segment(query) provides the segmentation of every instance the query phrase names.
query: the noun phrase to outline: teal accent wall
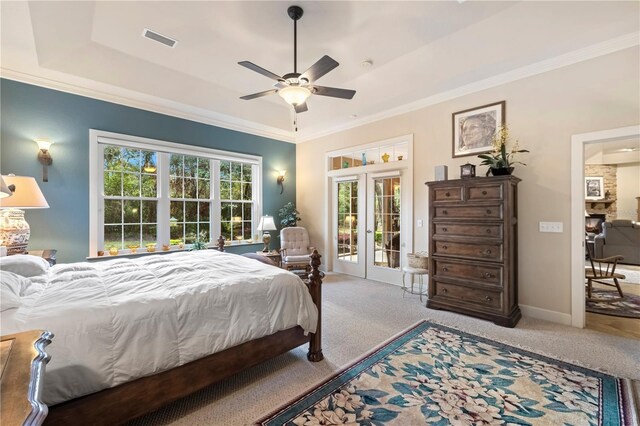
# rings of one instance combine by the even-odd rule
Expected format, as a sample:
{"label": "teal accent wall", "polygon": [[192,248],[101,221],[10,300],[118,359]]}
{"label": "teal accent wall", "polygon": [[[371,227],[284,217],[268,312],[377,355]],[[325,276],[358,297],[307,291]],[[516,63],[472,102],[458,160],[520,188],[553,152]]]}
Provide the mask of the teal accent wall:
{"label": "teal accent wall", "polygon": [[[26,210],[25,217],[31,228],[30,249],[58,249],[58,262],[83,261],[89,254],[89,128],[173,142],[263,156],[263,214],[273,215],[278,223],[278,210],[288,202],[295,202],[296,148],[294,144],[226,129],[165,115],[4,79],[0,79],[0,173],[34,176],[50,206],[49,209]],[[45,136],[54,143],[50,149],[54,162],[49,168],[49,183],[42,182],[42,167],[37,159],[38,149],[34,139]],[[276,183],[278,170],[287,170],[284,193],[280,195],[280,188]],[[242,252],[253,248],[260,251],[261,245],[250,246],[246,245],[228,250]],[[271,247],[278,247],[279,239],[273,237]]]}

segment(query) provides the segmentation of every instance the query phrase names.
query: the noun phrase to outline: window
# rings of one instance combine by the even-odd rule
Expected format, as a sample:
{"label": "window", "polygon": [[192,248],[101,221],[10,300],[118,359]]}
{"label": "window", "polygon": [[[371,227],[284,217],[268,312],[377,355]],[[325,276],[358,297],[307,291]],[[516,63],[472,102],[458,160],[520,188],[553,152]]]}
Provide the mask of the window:
{"label": "window", "polygon": [[220,235],[231,241],[250,240],[257,226],[257,220],[261,215],[261,158],[259,157],[91,130],[90,156],[98,161],[91,161],[91,228],[90,255],[95,255],[97,251],[115,247],[122,253],[150,244],[188,245],[198,241],[210,243]]}
{"label": "window", "polygon": [[169,161],[170,233],[170,240],[177,244],[181,242],[188,244],[193,243],[197,240],[207,242],[211,241],[210,221],[211,217],[211,160],[206,158],[174,154],[170,154]]}
{"label": "window", "polygon": [[221,210],[221,235],[228,240],[235,240],[251,239],[252,232],[253,212],[253,191],[252,186],[253,166],[249,164],[244,164],[236,162],[224,161],[220,163],[220,188]]}
{"label": "window", "polygon": [[156,169],[151,172],[144,171],[144,165],[155,160],[157,153],[150,151],[113,146],[104,146],[104,177],[103,182],[104,204],[104,246],[109,247],[115,246],[120,249],[129,248],[136,248],[151,243],[155,243],[157,238],[157,212],[158,206]]}

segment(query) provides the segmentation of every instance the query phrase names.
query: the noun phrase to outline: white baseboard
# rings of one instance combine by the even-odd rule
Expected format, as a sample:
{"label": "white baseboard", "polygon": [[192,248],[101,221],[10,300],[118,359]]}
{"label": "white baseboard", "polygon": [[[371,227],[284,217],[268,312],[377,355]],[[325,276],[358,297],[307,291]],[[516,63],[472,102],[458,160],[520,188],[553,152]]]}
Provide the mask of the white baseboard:
{"label": "white baseboard", "polygon": [[565,325],[572,325],[572,318],[570,314],[554,311],[549,310],[532,306],[524,305],[520,304],[519,306],[523,316],[528,317],[549,321]]}

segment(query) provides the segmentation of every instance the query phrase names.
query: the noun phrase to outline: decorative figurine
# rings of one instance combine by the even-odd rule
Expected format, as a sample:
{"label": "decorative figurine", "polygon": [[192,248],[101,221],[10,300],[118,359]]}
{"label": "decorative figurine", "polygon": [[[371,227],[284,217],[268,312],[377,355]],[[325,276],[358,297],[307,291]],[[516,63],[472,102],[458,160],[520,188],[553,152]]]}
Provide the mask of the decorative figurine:
{"label": "decorative figurine", "polygon": [[389,161],[390,155],[388,153],[384,153],[382,156],[382,159],[384,163],[387,163]]}

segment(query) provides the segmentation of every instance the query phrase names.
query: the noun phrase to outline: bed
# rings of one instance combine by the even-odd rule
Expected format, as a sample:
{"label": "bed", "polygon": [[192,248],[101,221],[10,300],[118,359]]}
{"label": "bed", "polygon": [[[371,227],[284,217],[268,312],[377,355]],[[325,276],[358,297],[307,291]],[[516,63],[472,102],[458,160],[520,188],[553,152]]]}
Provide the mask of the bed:
{"label": "bed", "polygon": [[47,424],[116,424],[154,410],[165,404],[305,343],[310,343],[308,358],[312,361],[321,361],[320,325],[321,276],[318,270],[320,256],[316,252],[312,261],[313,271],[306,285],[293,273],[240,256],[211,250],[145,256],[135,259],[118,259],[89,263],[85,262],[52,266],[43,274],[32,276],[22,294],[20,307],[2,312],[2,334],[45,328],[56,335],[48,350],[51,360],[47,367],[43,398],[50,408]]}

